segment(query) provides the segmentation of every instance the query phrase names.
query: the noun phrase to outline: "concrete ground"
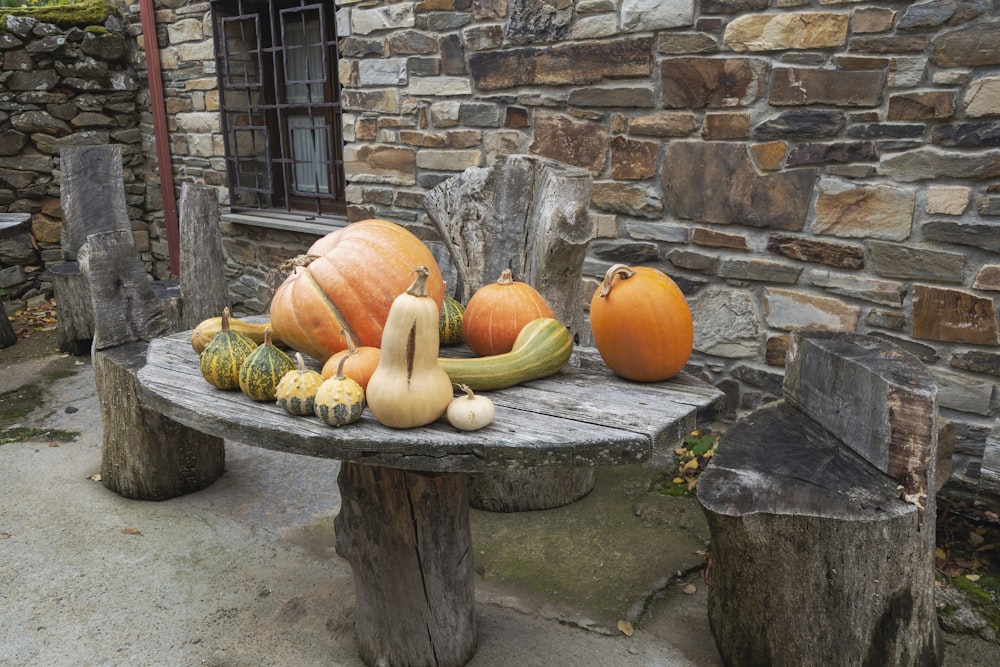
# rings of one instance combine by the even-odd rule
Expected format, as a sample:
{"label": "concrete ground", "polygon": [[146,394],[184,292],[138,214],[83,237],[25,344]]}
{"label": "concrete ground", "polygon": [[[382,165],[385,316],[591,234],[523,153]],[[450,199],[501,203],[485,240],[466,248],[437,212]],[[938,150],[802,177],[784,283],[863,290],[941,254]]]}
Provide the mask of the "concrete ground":
{"label": "concrete ground", "polygon": [[[0,419],[0,434],[27,427],[27,439],[0,438],[0,665],[6,667],[210,665],[232,667],[331,665],[349,667],[360,665],[353,642],[353,583],[349,565],[335,554],[332,518],[338,510],[337,462],[282,454],[229,442],[224,476],[205,491],[159,503],[122,499],[93,478],[100,471],[101,421],[89,359],[54,355],[10,362],[0,349],[0,393],[8,410],[23,398],[35,407],[29,413]],[[569,507],[543,512],[498,515],[472,510],[473,544],[476,552],[478,648],[471,667],[630,666],[716,667],[721,664],[708,626],[705,587],[699,575],[709,534],[695,500],[664,497],[648,488],[663,472],[648,465],[601,471],[594,493]],[[995,644],[949,636],[948,666],[1000,665]]]}

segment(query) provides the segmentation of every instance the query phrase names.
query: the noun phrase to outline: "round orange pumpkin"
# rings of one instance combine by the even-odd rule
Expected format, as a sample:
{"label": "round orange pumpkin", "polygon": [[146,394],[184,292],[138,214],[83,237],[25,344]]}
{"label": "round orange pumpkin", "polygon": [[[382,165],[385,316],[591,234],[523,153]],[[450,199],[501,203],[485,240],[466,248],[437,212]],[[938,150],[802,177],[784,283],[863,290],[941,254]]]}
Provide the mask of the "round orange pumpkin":
{"label": "round orange pumpkin", "polygon": [[363,389],[367,389],[368,382],[378,365],[381,357],[381,349],[370,346],[355,347],[352,340],[348,339],[348,349],[339,351],[330,356],[324,364],[320,373],[324,380],[337,375],[340,359],[346,356],[347,357],[342,370],[342,374],[358,383]]}
{"label": "round orange pumpkin", "polygon": [[429,268],[428,293],[441,306],[445,287],[439,268],[429,248],[417,237],[401,226],[385,220],[371,219],[353,223],[317,240],[307,251],[311,261],[295,269],[274,293],[270,308],[270,320],[274,335],[288,345],[321,361],[348,346],[340,331],[345,330],[362,346],[380,347],[383,327],[393,300],[413,283],[413,269],[421,264]]}
{"label": "round orange pumpkin", "polygon": [[609,268],[602,284],[594,293],[590,306],[590,322],[595,344],[606,364],[617,374],[627,379],[646,382],[666,380],[680,372],[690,357],[693,345],[693,324],[691,312],[683,293],[667,275],[652,267],[630,267],[620,264]]}
{"label": "round orange pumpkin", "polygon": [[505,269],[495,283],[484,286],[475,292],[466,305],[462,320],[462,333],[465,343],[480,356],[490,356],[511,351],[516,337],[527,323],[540,318],[554,318],[551,308],[542,296],[529,284],[513,280],[511,270]]}

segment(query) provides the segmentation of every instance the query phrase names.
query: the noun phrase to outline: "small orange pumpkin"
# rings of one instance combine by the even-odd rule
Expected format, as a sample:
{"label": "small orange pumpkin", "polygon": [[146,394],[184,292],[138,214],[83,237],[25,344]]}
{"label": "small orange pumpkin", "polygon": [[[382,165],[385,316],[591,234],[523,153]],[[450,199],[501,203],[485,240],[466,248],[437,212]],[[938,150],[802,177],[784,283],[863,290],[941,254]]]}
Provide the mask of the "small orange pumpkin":
{"label": "small orange pumpkin", "polygon": [[542,296],[529,284],[513,280],[511,271],[505,268],[496,283],[482,286],[468,301],[462,318],[462,332],[465,343],[480,356],[490,356],[510,352],[515,340],[526,324],[540,318],[555,318],[551,308]]}
{"label": "small orange pumpkin", "polygon": [[594,293],[590,306],[590,322],[595,344],[606,364],[617,374],[627,379],[645,382],[666,380],[680,372],[690,357],[693,346],[693,323],[691,311],[682,291],[667,275],[652,267],[632,267],[618,264],[609,268],[602,283]]}
{"label": "small orange pumpkin", "polygon": [[324,364],[321,371],[322,379],[328,379],[337,375],[341,358],[347,357],[342,370],[342,374],[358,383],[363,389],[367,389],[368,382],[378,365],[381,354],[380,348],[369,346],[356,347],[352,338],[346,331],[341,331],[347,341],[348,348],[332,355]]}

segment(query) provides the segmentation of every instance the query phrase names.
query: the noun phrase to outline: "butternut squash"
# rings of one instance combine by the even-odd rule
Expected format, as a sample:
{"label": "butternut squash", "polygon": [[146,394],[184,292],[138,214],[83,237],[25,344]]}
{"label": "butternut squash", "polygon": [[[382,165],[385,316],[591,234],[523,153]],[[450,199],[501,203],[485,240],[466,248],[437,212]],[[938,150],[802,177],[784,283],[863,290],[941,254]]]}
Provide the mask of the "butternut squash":
{"label": "butternut squash", "polygon": [[429,269],[423,265],[415,268],[416,277],[408,289],[394,299],[383,328],[380,361],[367,386],[366,395],[369,410],[379,422],[392,428],[410,428],[429,424],[444,414],[453,397],[451,380],[438,364],[439,338],[439,312],[437,302],[428,295],[427,284]]}

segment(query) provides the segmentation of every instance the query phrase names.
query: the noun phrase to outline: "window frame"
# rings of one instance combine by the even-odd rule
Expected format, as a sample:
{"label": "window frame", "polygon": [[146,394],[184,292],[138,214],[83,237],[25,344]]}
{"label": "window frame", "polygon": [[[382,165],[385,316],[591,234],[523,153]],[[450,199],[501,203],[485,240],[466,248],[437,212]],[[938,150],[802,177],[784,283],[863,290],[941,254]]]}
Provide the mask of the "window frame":
{"label": "window frame", "polygon": [[[234,213],[300,215],[308,219],[323,218],[342,219],[347,213],[346,184],[343,156],[344,144],[338,66],[335,3],[320,0],[211,0],[220,117],[225,149],[226,180],[230,193],[230,208]],[[320,30],[319,41],[310,43],[306,36],[301,48],[319,45],[322,49],[322,79],[286,79],[289,65],[285,30],[288,19],[316,12]],[[326,194],[319,185],[313,192],[295,191],[295,174],[307,173],[309,164],[318,164],[312,159],[296,159],[289,124],[289,118],[305,118],[313,133],[326,128]],[[307,97],[319,83],[323,101],[289,101],[292,85],[305,86]],[[240,154],[247,145],[250,152]]]}

